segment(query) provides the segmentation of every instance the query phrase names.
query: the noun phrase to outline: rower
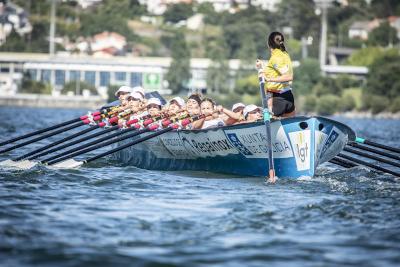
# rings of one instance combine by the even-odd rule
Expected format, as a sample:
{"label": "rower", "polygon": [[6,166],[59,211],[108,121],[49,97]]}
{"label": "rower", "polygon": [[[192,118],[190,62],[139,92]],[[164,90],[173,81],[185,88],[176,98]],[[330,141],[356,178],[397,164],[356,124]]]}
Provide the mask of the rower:
{"label": "rower", "polygon": [[147,102],[147,111],[150,116],[153,117],[160,115],[162,106],[160,99],[156,98],[149,98]]}
{"label": "rower", "polygon": [[245,119],[244,123],[245,122],[247,123],[251,122],[255,122],[262,119],[262,109],[259,107],[253,104],[249,104],[251,105],[247,105],[243,110],[243,112]]}
{"label": "rower", "polygon": [[132,89],[128,86],[122,86],[116,91],[115,95],[121,102],[122,103],[125,99],[125,97],[129,95],[132,91]]}
{"label": "rower", "polygon": [[257,58],[256,67],[259,71],[259,77],[263,77],[265,81],[265,89],[270,96],[268,103],[269,110],[272,111],[273,116],[280,117],[291,117],[295,116],[295,109],[294,98],[292,92],[293,71],[290,57],[286,50],[284,43],[284,36],[279,32],[272,32],[268,38],[268,46],[271,52],[271,56],[266,66],[263,66],[263,62]]}
{"label": "rower", "polygon": [[232,110],[227,109],[222,106],[217,106],[217,109],[221,114],[220,118],[224,120],[225,125],[232,125],[240,122],[245,120],[243,114],[243,110],[245,107],[246,106],[242,103],[237,103],[233,105]]}
{"label": "rower", "polygon": [[175,97],[169,101],[168,112],[168,114],[173,115],[179,112],[180,111],[185,108],[185,101],[180,97]]}
{"label": "rower", "polygon": [[200,115],[201,113],[200,105],[202,101],[201,96],[200,94],[194,93],[189,96],[187,101],[186,104],[186,109],[191,116]]}
{"label": "rower", "polygon": [[198,120],[199,123],[195,125],[196,129],[204,129],[216,127],[221,127],[225,125],[224,121],[217,115],[217,117],[215,113],[216,109],[214,108],[216,107],[215,103],[212,99],[208,98],[204,98],[206,99],[203,99],[200,106],[201,108],[201,114],[207,116],[203,119]]}

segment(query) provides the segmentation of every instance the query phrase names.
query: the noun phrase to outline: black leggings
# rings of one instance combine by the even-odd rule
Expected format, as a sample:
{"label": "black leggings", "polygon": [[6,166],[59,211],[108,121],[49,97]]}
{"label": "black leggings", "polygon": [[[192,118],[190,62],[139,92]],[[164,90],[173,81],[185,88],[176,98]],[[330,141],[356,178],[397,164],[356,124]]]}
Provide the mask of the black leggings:
{"label": "black leggings", "polygon": [[283,115],[284,114],[292,112],[295,110],[294,98],[291,90],[286,92],[279,94],[281,93],[272,93],[272,98],[273,104],[272,111],[274,115],[278,117]]}

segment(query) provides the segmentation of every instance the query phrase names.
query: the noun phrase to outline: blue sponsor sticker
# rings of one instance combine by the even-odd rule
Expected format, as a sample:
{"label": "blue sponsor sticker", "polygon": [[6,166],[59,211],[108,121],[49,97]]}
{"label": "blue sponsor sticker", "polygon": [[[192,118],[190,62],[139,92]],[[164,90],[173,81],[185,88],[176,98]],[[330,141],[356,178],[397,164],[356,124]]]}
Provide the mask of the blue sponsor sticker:
{"label": "blue sponsor sticker", "polygon": [[335,142],[339,135],[339,133],[338,133],[334,130],[332,130],[327,139],[322,150],[321,155],[323,155],[330,146]]}
{"label": "blue sponsor sticker", "polygon": [[247,156],[252,155],[253,155],[241,142],[238,138],[236,134],[234,133],[228,133],[226,134],[232,145],[236,147],[239,151],[242,154]]}

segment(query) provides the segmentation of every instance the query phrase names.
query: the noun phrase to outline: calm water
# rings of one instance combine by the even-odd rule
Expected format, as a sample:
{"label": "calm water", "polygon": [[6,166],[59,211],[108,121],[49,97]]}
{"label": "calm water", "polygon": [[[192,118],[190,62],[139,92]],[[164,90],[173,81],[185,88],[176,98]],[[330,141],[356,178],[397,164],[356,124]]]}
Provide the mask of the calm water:
{"label": "calm water", "polygon": [[[40,166],[26,171],[0,169],[0,266],[400,266],[400,179],[387,175],[379,175],[362,168],[347,170],[328,164],[322,166],[316,178],[297,181],[280,180],[276,185],[265,185],[260,178],[233,177],[199,172],[181,173],[149,171],[120,165],[107,159],[103,159],[78,170],[50,170]],[[69,110],[5,108],[0,109],[0,128],[1,140],[82,115],[83,111]],[[353,127],[362,136],[391,145],[399,146],[400,120],[349,119],[337,118]],[[50,140],[0,155],[0,160],[4,160],[45,144]]]}

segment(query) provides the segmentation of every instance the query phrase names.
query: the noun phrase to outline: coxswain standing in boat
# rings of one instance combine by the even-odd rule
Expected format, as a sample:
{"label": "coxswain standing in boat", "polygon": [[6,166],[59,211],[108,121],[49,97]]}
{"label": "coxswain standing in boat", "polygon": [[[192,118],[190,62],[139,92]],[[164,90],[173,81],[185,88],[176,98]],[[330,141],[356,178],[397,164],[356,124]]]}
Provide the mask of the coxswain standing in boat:
{"label": "coxswain standing in boat", "polygon": [[292,92],[293,71],[290,57],[286,50],[284,43],[284,36],[279,32],[272,32],[268,38],[268,46],[271,53],[271,56],[268,62],[265,66],[261,60],[257,59],[256,63],[256,67],[259,71],[259,77],[263,77],[265,81],[265,89],[269,96],[268,106],[274,117],[290,117],[295,116],[295,109],[294,98]]}

